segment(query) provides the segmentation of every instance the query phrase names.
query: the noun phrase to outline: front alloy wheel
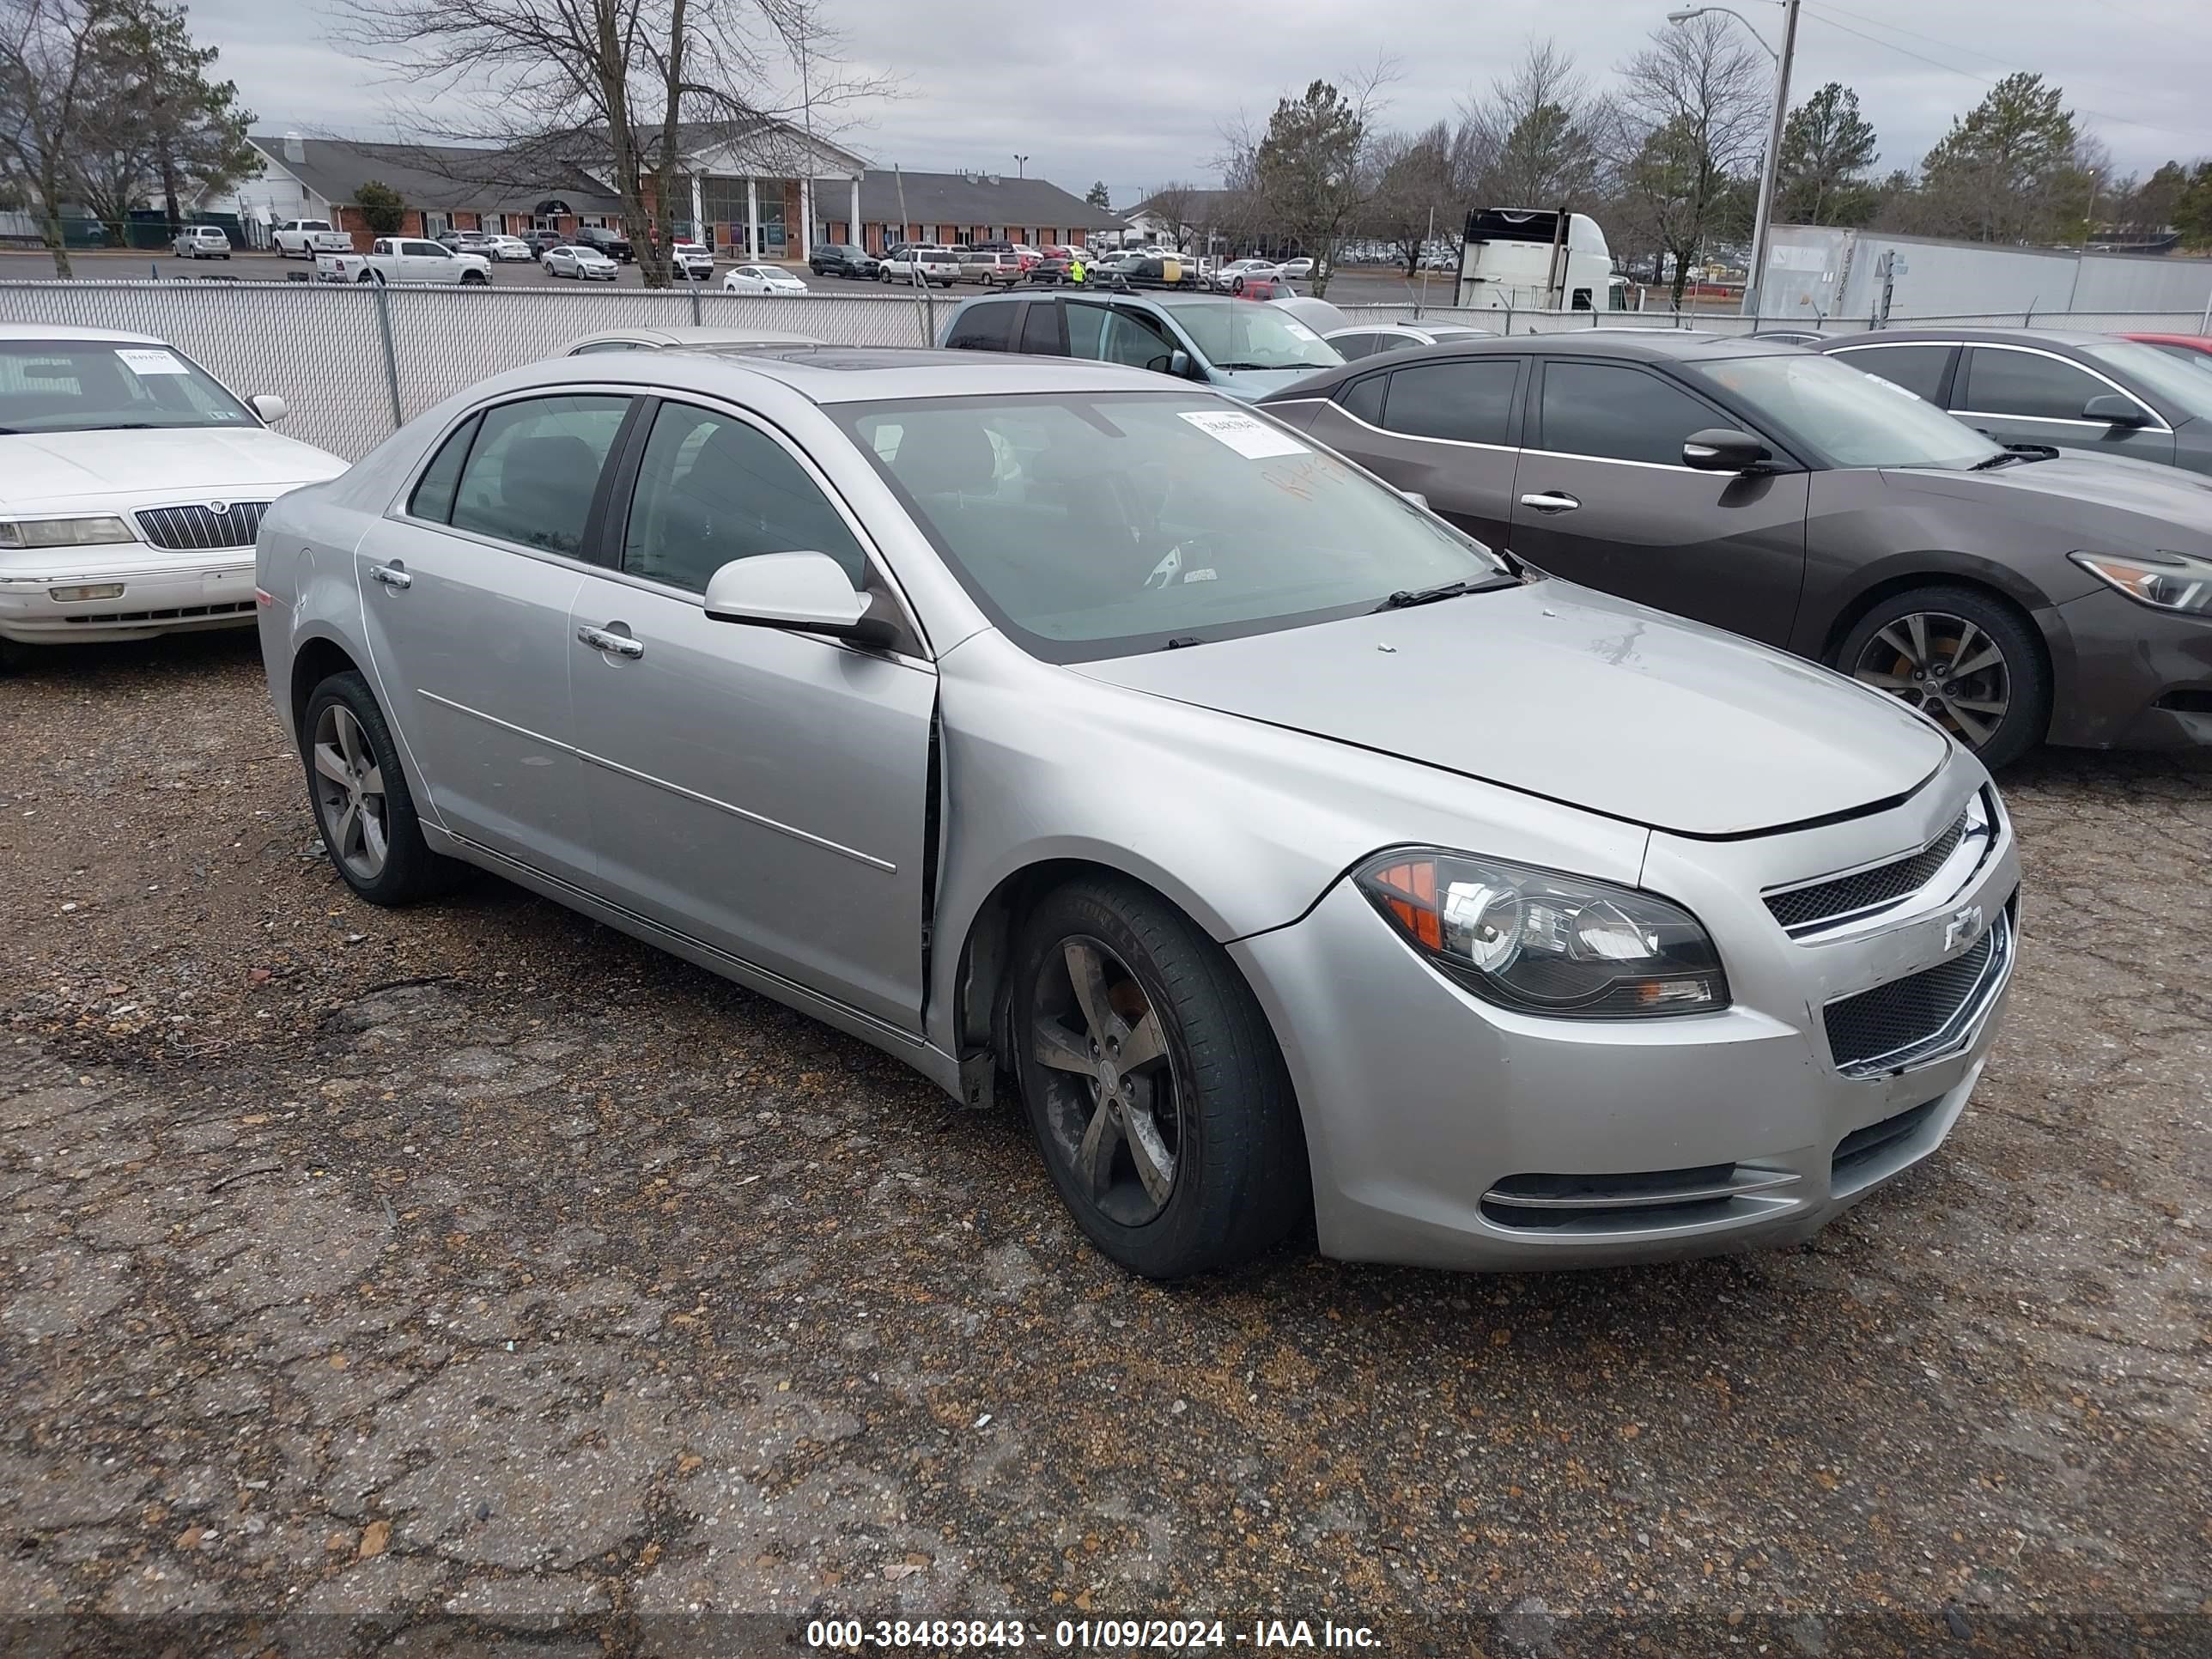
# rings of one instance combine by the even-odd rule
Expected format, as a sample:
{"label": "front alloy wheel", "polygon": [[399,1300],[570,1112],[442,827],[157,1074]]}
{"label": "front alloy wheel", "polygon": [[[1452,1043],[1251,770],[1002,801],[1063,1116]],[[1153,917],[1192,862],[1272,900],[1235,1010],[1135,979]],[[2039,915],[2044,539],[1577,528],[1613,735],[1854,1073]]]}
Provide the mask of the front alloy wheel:
{"label": "front alloy wheel", "polygon": [[1310,1211],[1311,1190],[1302,1129],[1281,1055],[1259,1005],[1226,952],[1178,909],[1141,886],[1104,875],[1079,878],[1042,896],[1025,916],[1012,964],[1006,1030],[1026,1114],[1055,1188],[1088,1239],[1127,1270],[1163,1280],[1218,1270],[1273,1245]]}
{"label": "front alloy wheel", "polygon": [[1107,945],[1093,938],[1072,938],[1063,942],[1059,962],[1038,977],[1035,988],[1032,1057],[1051,1073],[1042,1111],[1054,1152],[1065,1161],[1100,1211],[1124,1226],[1140,1226],[1156,1218],[1173,1197],[1182,1132],[1179,1091],[1158,1016],[1133,975]]}
{"label": "front alloy wheel", "polygon": [[1851,670],[1856,679],[1897,696],[1936,720],[1970,748],[1981,748],[2003,721],[2011,706],[2011,675],[2002,648],[1970,620],[1945,614],[1912,611],[1886,624],[1865,644]]}
{"label": "front alloy wheel", "polygon": [[2043,738],[2050,720],[2053,682],[2031,623],[2004,602],[1976,589],[1945,586],[1909,591],[1887,598],[1862,617],[1843,641],[1833,661],[1854,678],[1920,709],[1994,770]]}

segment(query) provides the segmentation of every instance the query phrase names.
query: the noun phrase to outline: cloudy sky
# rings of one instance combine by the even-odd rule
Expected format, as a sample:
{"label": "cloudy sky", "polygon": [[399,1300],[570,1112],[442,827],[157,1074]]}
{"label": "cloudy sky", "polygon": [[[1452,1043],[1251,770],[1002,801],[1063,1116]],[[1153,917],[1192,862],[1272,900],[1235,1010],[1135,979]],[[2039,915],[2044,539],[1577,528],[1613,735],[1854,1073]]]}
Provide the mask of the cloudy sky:
{"label": "cloudy sky", "polygon": [[[1478,7],[1410,0],[821,0],[854,66],[898,77],[903,94],[842,112],[833,123],[841,140],[878,163],[921,170],[1015,170],[1017,162],[1078,192],[1103,178],[1121,207],[1167,179],[1207,179],[1223,118],[1241,108],[1261,122],[1279,95],[1388,56],[1400,65],[1386,118],[1409,130],[1451,114],[1455,102],[1511,64],[1530,35],[1553,35],[1601,82],[1680,0],[1489,0]],[[2065,87],[2072,107],[2109,145],[2119,172],[2147,171],[2167,157],[2212,156],[2212,6],[2197,0],[1804,0],[1792,102],[1830,78],[1856,88],[1882,140],[1882,167],[1911,164],[1993,81],[2014,70],[2038,70]],[[330,45],[327,0],[191,0],[191,24],[269,129],[363,138],[392,135],[398,89]],[[1738,8],[1778,44],[1780,0],[1739,0]]]}

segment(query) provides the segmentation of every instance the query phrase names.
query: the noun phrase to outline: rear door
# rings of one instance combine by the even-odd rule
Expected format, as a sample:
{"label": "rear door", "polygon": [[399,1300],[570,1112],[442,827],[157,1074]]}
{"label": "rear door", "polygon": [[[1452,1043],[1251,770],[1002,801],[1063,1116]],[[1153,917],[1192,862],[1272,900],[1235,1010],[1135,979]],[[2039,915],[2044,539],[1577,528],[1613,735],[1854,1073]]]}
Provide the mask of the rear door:
{"label": "rear door", "polygon": [[372,526],[355,554],[365,630],[380,696],[425,784],[441,823],[466,839],[571,881],[587,882],[593,865],[570,723],[568,617],[600,506],[602,475],[633,400],[619,394],[573,393],[503,402],[471,417],[447,438],[400,506]]}
{"label": "rear door", "polygon": [[[636,427],[605,533],[609,568],[586,575],[574,592],[565,638],[601,890],[616,902],[673,930],[910,1032],[921,1030],[924,881],[931,741],[937,682],[933,665],[898,651],[863,651],[823,636],[708,620],[702,599],[709,577],[725,562],[773,551],[815,550],[836,557],[858,586],[884,580],[854,520],[798,448],[772,428],[734,410],[668,400]],[[580,629],[619,645],[586,644]]]}
{"label": "rear door", "polygon": [[1522,394],[1528,362],[1520,356],[1487,355],[1422,362],[1372,373],[1341,386],[1334,398],[1317,410],[1308,428],[1317,438],[1401,488],[1422,494],[1433,511],[1491,546],[1521,550],[1513,539],[1513,507]]}
{"label": "rear door", "polygon": [[[1952,410],[1958,418],[1984,431],[1998,442],[2044,444],[2172,465],[2176,456],[2173,431],[2151,409],[2105,375],[2051,351],[2008,344],[1974,343],[1966,346],[1953,386]],[[2118,395],[2140,414],[2146,424],[2133,428],[2083,416],[2084,407],[2091,398]]]}
{"label": "rear door", "polygon": [[1787,643],[1802,586],[1808,475],[1802,471],[1747,477],[1698,471],[1680,464],[1683,441],[1701,428],[1741,428],[1742,420],[1645,366],[1565,356],[1538,360],[1530,423],[1516,474],[1510,548],[1516,555],[1556,575],[1778,645]]}

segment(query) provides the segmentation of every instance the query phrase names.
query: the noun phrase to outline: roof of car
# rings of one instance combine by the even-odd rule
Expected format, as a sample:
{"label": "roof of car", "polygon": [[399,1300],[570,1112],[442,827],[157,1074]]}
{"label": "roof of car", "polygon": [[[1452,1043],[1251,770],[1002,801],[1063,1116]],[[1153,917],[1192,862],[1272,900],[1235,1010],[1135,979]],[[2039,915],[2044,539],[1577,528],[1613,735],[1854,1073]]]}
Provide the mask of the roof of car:
{"label": "roof of car", "polygon": [[[539,384],[585,380],[619,382],[633,380],[708,392],[729,389],[733,376],[770,380],[817,404],[969,395],[1030,395],[1051,392],[1176,391],[1175,383],[1147,370],[1053,357],[921,348],[789,345],[734,353],[680,350],[602,354],[554,359],[533,367],[529,377]],[[1192,387],[1194,398],[1209,395]]]}
{"label": "roof of car", "polygon": [[570,355],[587,345],[612,342],[647,342],[664,348],[755,344],[775,345],[811,345],[820,343],[814,337],[797,332],[726,326],[647,326],[605,330],[580,337],[562,348],[562,355]]}
{"label": "roof of car", "polygon": [[0,322],[0,340],[60,341],[64,340],[98,340],[167,345],[167,342],[146,334],[74,325],[36,323]]}
{"label": "roof of car", "polygon": [[2113,336],[2093,331],[2018,327],[1894,327],[1838,337],[1825,342],[1821,349],[1831,350],[1840,345],[1948,342],[2008,343],[2075,347],[2109,343]]}

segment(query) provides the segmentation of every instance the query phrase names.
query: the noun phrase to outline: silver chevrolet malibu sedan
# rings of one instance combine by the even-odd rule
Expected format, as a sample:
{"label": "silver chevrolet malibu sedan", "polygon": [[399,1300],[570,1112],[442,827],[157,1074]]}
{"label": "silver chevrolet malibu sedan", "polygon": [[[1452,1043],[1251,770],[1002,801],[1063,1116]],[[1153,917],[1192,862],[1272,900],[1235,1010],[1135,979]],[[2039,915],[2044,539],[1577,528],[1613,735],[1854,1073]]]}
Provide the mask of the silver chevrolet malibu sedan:
{"label": "silver chevrolet malibu sedan", "polygon": [[391,905],[430,896],[479,865],[896,1054],[969,1106],[1018,1098],[1060,1194],[1097,1247],[1134,1272],[1164,1279],[1222,1267],[1310,1223],[1331,1256],[1471,1268],[1540,1268],[1647,1260],[1800,1239],[1941,1144],[1980,1075],[2016,951],[2018,864],[2009,822],[1983,767],[1910,708],[1796,658],[1516,568],[1266,414],[1133,369],[988,354],[794,348],[604,356],[548,362],[489,380],[411,422],[344,476],[272,506],[258,540],[259,628],[274,702],[296,740],[329,855],[361,898]]}

